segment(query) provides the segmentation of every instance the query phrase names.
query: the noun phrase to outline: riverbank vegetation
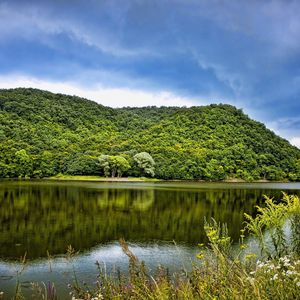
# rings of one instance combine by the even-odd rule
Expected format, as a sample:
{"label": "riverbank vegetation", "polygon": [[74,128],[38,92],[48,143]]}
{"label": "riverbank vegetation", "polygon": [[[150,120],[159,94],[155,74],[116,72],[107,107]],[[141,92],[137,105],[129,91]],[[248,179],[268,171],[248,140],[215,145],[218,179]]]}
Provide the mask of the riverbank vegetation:
{"label": "riverbank vegetation", "polygon": [[[166,269],[159,267],[154,276],[149,275],[143,263],[138,260],[122,240],[120,244],[130,260],[129,279],[119,277],[117,281],[104,275],[100,276],[96,288],[89,291],[76,285],[72,286],[73,295],[75,299],[127,299],[300,299],[300,208],[300,202],[299,197],[284,195],[282,201],[278,203],[266,197],[266,206],[257,208],[259,212],[256,217],[246,216],[246,228],[241,231],[240,250],[236,252],[232,247],[232,242],[228,234],[226,225],[220,225],[212,219],[211,223],[206,223],[204,227],[208,239],[207,250],[203,250],[204,245],[200,244],[198,258],[203,262],[199,266],[195,265],[191,272],[186,272],[170,275]],[[260,251],[258,261],[257,254],[247,251],[248,246],[244,241],[246,230],[258,240]],[[290,234],[285,233],[283,228],[288,221],[290,228]]]}
{"label": "riverbank vegetation", "polygon": [[[117,272],[113,274],[107,274],[102,266],[98,263],[99,274],[95,286],[90,286],[79,281],[74,273],[74,281],[69,286],[71,295],[69,299],[92,299],[96,300],[101,299],[300,299],[300,249],[299,245],[300,223],[300,199],[296,196],[289,196],[284,194],[282,201],[278,203],[267,198],[265,207],[258,207],[259,214],[255,217],[246,215],[246,227],[241,232],[239,248],[237,252],[232,246],[232,241],[227,232],[226,225],[221,225],[213,220],[206,222],[204,227],[208,241],[207,245],[199,244],[198,264],[194,264],[190,272],[183,270],[175,274],[170,274],[167,269],[162,266],[158,267],[155,273],[149,271],[145,265],[132,252],[124,240],[120,241],[121,246],[129,261],[128,276]],[[40,285],[36,283],[32,285],[32,294],[31,299],[60,299],[53,284],[51,283]],[[245,230],[256,238],[259,246],[260,253],[251,253],[245,240]],[[68,247],[67,258],[71,263],[76,253],[72,247]],[[15,299],[22,299],[22,290],[17,285]],[[289,232],[283,229],[287,224],[289,228]]]}
{"label": "riverbank vegetation", "polygon": [[[182,107],[165,107],[125,108],[113,109],[78,97],[55,94],[41,90],[20,88],[0,91],[0,178],[10,178],[23,177],[38,178],[54,176],[60,173],[65,175],[124,176],[154,176],[160,179],[208,180],[222,180],[230,178],[240,178],[248,181],[263,179],[300,181],[300,150],[292,146],[285,140],[277,136],[262,124],[251,119],[240,110],[232,106],[222,104],[188,108]],[[148,153],[155,163],[155,168],[138,168],[139,164],[136,159],[139,153]],[[113,167],[109,171],[100,163],[103,157],[107,157]]]}

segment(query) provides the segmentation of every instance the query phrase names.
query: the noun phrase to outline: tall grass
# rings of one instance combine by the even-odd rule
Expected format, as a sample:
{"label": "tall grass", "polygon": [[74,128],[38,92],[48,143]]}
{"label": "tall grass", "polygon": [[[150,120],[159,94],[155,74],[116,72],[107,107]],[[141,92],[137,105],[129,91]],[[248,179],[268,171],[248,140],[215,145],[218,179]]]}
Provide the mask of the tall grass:
{"label": "tall grass", "polygon": [[[226,225],[219,224],[214,220],[205,223],[204,228],[209,241],[207,245],[200,245],[198,257],[200,264],[194,265],[191,272],[179,272],[175,274],[169,274],[167,269],[159,267],[154,275],[150,274],[145,266],[130,250],[124,240],[120,243],[124,252],[129,257],[129,273],[128,278],[120,275],[115,278],[103,274],[101,268],[97,284],[94,288],[89,290],[79,289],[72,289],[74,299],[206,299],[300,299],[300,261],[299,257],[300,235],[300,202],[298,197],[283,194],[283,200],[277,203],[272,199],[266,198],[265,207],[257,207],[258,213],[255,218],[245,214],[246,224],[245,229],[241,231],[240,250],[236,252],[232,246],[232,242],[228,234]],[[261,248],[260,261],[256,259],[256,254],[249,252],[248,245],[244,243],[244,234],[246,230],[258,240]],[[291,223],[291,237],[289,238],[283,228],[286,221]]]}

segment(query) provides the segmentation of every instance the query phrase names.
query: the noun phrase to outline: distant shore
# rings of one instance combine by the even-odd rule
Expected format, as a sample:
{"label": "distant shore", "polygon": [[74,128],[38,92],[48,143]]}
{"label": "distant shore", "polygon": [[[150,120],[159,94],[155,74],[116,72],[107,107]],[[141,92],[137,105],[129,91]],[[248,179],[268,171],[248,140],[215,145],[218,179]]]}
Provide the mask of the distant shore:
{"label": "distant shore", "polygon": [[171,179],[169,180],[153,178],[141,177],[108,177],[94,176],[72,175],[59,175],[55,176],[43,178],[44,180],[67,181],[83,181],[116,182],[162,182],[166,181],[171,182],[197,182],[206,183],[210,182],[231,183],[282,183],[292,182],[290,181],[271,181],[264,179],[257,180],[253,181],[246,181],[242,179],[238,178],[230,178],[225,180],[219,181],[192,180],[178,180]]}
{"label": "distant shore", "polygon": [[37,178],[24,177],[14,178],[0,178],[0,181],[11,180],[19,180],[24,181],[29,180],[39,180],[62,181],[79,181],[102,182],[179,182],[210,183],[252,183],[287,183],[300,182],[298,181],[290,181],[286,180],[278,181],[272,181],[265,179],[256,180],[252,181],[248,181],[238,178],[230,178],[223,180],[217,181],[199,180],[195,179],[191,180],[183,179],[163,179],[144,177],[109,177],[82,175],[64,175],[60,174],[58,175],[49,177]]}
{"label": "distant shore", "polygon": [[95,176],[67,175],[58,175],[60,176],[55,176],[43,178],[43,179],[47,180],[76,181],[91,181],[112,182],[156,182],[163,181],[165,180],[153,178],[139,177],[107,177]]}

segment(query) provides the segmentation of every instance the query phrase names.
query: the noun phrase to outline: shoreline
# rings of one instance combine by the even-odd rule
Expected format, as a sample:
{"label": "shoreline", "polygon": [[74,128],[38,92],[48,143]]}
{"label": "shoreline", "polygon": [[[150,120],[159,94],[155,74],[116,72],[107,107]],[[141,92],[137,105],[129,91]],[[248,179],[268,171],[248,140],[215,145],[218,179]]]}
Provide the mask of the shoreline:
{"label": "shoreline", "polygon": [[116,177],[112,178],[113,177],[107,177],[83,175],[58,175],[60,176],[55,176],[40,178],[0,178],[0,181],[8,181],[12,180],[17,181],[73,181],[99,182],[111,182],[109,183],[115,182],[132,183],[137,182],[135,183],[152,182],[172,182],[177,183],[175,182],[196,183],[230,183],[239,184],[264,183],[300,183],[300,181],[290,181],[286,180],[278,181],[272,181],[264,179],[249,181],[237,178],[231,178],[219,181],[194,180],[174,179],[164,179],[141,177],[119,177],[121,178]]}
{"label": "shoreline", "polygon": [[249,181],[237,178],[230,178],[225,180],[219,181],[194,180],[174,179],[160,179],[156,178],[138,177],[119,177],[121,178],[115,177],[114,178],[108,177],[93,176],[71,175],[63,175],[61,176],[56,176],[41,178],[41,180],[74,181],[82,181],[105,182],[184,182],[189,183],[187,182],[194,183],[293,183],[294,181],[290,181],[286,180],[282,181],[272,181],[264,179]]}
{"label": "shoreline", "polygon": [[105,182],[158,182],[165,181],[165,180],[153,178],[139,177],[113,177],[115,178],[110,177],[90,176],[80,176],[82,175],[76,176],[68,175],[65,175],[61,176],[55,176],[43,178],[40,179],[43,180],[51,180],[56,181],[54,180],[61,181],[84,181]]}

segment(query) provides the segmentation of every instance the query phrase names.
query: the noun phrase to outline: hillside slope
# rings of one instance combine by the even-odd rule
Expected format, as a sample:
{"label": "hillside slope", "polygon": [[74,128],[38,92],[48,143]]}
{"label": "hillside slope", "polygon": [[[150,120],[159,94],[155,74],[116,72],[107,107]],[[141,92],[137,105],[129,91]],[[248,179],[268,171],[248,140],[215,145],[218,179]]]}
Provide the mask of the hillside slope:
{"label": "hillside slope", "polygon": [[[277,136],[262,124],[250,119],[240,110],[232,106],[223,104],[189,108],[167,107],[154,107],[113,109],[82,98],[57,94],[39,90],[18,88],[10,90],[0,90],[0,177],[16,177],[20,176],[43,177],[54,175],[58,173],[71,174],[102,174],[97,164],[97,157],[101,154],[122,155],[132,164],[134,154],[145,151],[151,154],[156,163],[156,177],[167,179],[191,179],[220,180],[232,177],[254,180],[265,178],[271,180],[300,180],[300,150],[292,146],[285,140]],[[134,175],[133,170],[129,170],[126,175]]]}

